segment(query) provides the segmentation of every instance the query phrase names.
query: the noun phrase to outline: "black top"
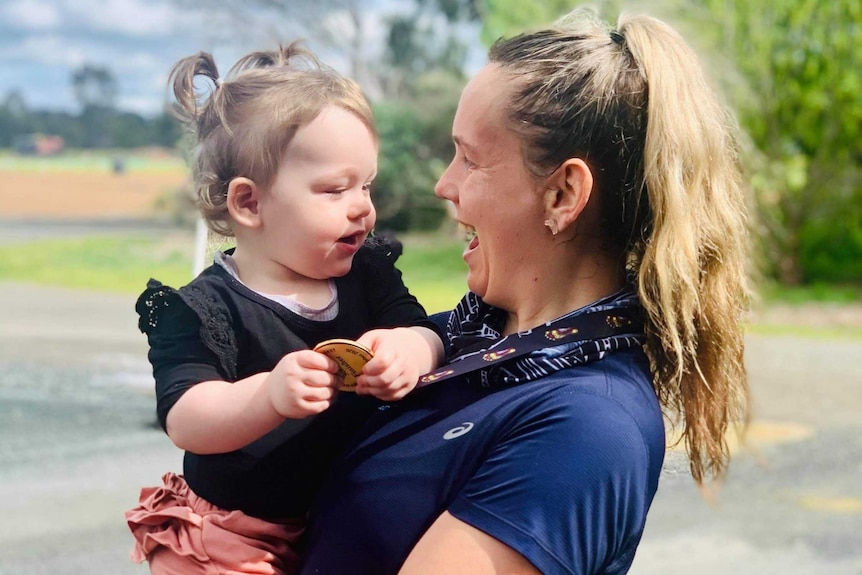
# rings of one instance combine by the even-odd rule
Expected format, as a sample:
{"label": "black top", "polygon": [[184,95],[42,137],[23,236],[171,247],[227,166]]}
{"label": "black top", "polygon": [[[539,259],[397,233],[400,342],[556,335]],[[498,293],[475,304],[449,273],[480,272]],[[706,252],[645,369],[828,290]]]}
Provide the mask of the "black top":
{"label": "black top", "polygon": [[[351,271],[344,277],[336,278],[339,312],[335,320],[311,321],[250,290],[219,265],[212,265],[186,286],[176,290],[152,279],[136,303],[140,330],[148,335],[150,350],[148,356],[153,367],[159,423],[165,428],[167,413],[183,393],[197,383],[210,380],[236,381],[272,369],[285,354],[334,337],[354,339],[373,328],[421,325],[438,331],[414,296],[409,293],[393,263],[398,256],[384,246],[365,246],[357,253]],[[299,420],[286,420],[282,426],[242,450],[217,455],[201,455],[185,452],[184,475],[194,493],[220,507],[266,518],[293,517],[304,513],[330,462],[353,433],[381,403],[370,397],[342,392],[324,414]]]}

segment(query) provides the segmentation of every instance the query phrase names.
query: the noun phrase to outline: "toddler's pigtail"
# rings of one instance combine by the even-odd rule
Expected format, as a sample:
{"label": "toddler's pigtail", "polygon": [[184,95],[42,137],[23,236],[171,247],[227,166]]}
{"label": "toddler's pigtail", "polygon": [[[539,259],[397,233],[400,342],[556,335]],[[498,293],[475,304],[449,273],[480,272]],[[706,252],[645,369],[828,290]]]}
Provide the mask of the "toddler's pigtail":
{"label": "toddler's pigtail", "polygon": [[[168,86],[172,89],[177,105],[174,110],[175,115],[183,122],[196,129],[199,136],[209,131],[203,121],[210,101],[219,84],[219,74],[213,58],[209,53],[202,52],[182,59],[174,65],[169,75]],[[195,90],[195,79],[198,75],[209,79],[212,83],[212,90],[202,95]]]}

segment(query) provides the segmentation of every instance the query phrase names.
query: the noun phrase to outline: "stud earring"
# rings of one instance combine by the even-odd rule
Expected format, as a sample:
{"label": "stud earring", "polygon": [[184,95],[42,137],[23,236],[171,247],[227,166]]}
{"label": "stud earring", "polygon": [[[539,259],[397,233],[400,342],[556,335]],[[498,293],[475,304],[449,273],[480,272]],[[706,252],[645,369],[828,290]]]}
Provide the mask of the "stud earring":
{"label": "stud earring", "polygon": [[547,219],[546,221],[545,219],[544,225],[548,227],[552,233],[552,237],[557,235],[559,230],[558,229],[556,221],[551,219]]}

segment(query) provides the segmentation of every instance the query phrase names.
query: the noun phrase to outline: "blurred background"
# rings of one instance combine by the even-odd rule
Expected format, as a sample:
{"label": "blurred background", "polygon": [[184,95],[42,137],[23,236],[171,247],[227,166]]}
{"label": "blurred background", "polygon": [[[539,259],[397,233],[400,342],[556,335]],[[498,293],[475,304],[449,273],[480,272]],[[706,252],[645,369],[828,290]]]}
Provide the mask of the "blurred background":
{"label": "blurred background", "polygon": [[[395,232],[406,246],[399,264],[412,290],[431,312],[451,308],[464,291],[463,243],[432,188],[451,157],[450,125],[462,86],[484,62],[484,53],[493,39],[545,24],[579,4],[569,0],[1,0],[0,9],[0,401],[0,575],[146,573],[126,560],[130,541],[121,513],[136,502],[138,489],[180,466],[180,455],[154,423],[152,381],[133,303],[150,276],[176,287],[190,281],[200,250],[188,174],[189,141],[170,113],[165,82],[173,63],[200,50],[212,52],[223,75],[242,54],[300,38],[326,62],[359,81],[372,101],[381,138],[380,171],[374,187],[379,229]],[[755,417],[720,492],[699,492],[689,478],[683,453],[672,450],[633,573],[862,574],[862,353],[862,0],[658,0],[635,3],[609,0],[591,3],[612,23],[620,11],[643,11],[671,22],[696,48],[743,133],[742,159],[749,179],[755,300],[748,328],[747,358]]]}

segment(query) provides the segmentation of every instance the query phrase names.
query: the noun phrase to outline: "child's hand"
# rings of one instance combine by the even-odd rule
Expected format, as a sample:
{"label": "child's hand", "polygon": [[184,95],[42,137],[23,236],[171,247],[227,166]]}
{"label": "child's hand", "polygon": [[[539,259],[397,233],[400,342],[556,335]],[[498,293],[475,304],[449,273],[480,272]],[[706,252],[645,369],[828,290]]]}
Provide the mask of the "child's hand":
{"label": "child's hand", "polygon": [[361,394],[369,394],[385,401],[394,401],[402,398],[415,388],[420,375],[434,368],[442,353],[442,345],[436,335],[426,328],[395,328],[373,330],[364,334],[357,341],[371,350],[375,356],[364,367],[357,381],[356,393]]}
{"label": "child's hand", "polygon": [[336,392],[338,366],[334,361],[322,354],[309,350],[300,350],[284,356],[266,378],[265,382],[273,408],[284,418],[298,419],[323,412],[329,407]]}

